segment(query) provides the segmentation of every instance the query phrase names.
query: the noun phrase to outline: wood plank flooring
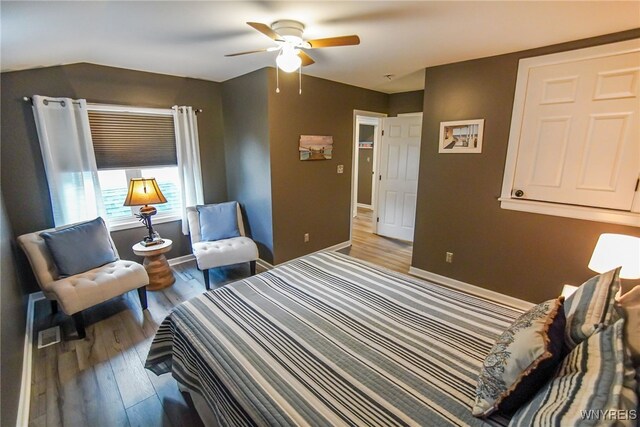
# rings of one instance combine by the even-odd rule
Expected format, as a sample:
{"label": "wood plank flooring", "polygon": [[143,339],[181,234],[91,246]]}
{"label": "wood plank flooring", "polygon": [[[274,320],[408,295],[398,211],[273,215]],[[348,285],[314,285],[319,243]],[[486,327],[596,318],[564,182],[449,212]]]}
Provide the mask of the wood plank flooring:
{"label": "wood plank flooring", "polygon": [[[203,426],[187,395],[179,392],[176,381],[169,374],[158,376],[144,369],[144,363],[152,339],[160,323],[174,306],[204,292],[203,280],[193,261],[174,267],[176,284],[161,291],[148,292],[148,310],[142,313],[136,292],[131,292],[85,311],[87,337],[83,340],[72,339],[75,331],[71,318],[61,313],[52,316],[48,300],[37,301],[35,309],[32,385],[30,411],[30,426]],[[249,264],[227,268],[211,270],[211,286],[221,286],[249,275]],[[37,349],[37,331],[60,324],[65,338],[62,342],[42,349]]]}
{"label": "wood plank flooring", "polygon": [[[204,292],[203,277],[192,261],[174,267],[176,284],[160,291],[148,292],[148,310],[142,313],[136,291],[86,310],[87,337],[83,340],[72,339],[75,331],[71,318],[61,313],[52,316],[48,300],[37,301],[35,309],[32,384],[30,410],[30,426],[46,427],[69,426],[135,426],[196,427],[203,425],[189,398],[178,390],[176,381],[168,374],[158,376],[144,369],[144,362],[151,342],[158,326],[174,306]],[[353,246],[342,251],[352,256],[402,272],[408,272],[412,248],[410,243],[385,238],[371,233],[371,211],[362,210],[354,222]],[[221,286],[249,275],[248,265],[211,270],[211,286]],[[62,325],[63,342],[37,350],[37,332],[53,325]],[[258,273],[263,271],[258,265]]]}
{"label": "wood plank flooring", "polygon": [[372,233],[373,226],[372,219],[372,211],[367,209],[358,208],[357,216],[354,218],[352,240],[352,246],[340,251],[351,256],[383,266],[392,270],[404,273],[408,273],[411,263],[412,251],[413,250],[412,243],[380,236]]}

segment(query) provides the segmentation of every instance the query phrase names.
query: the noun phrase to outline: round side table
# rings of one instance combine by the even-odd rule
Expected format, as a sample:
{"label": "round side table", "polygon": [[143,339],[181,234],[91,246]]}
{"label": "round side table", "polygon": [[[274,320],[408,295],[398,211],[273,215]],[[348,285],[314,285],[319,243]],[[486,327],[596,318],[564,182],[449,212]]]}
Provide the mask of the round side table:
{"label": "round side table", "polygon": [[151,291],[159,290],[170,286],[176,281],[164,254],[170,250],[173,242],[169,239],[163,239],[165,243],[151,246],[144,246],[139,243],[135,244],[132,248],[134,254],[144,257],[143,265],[148,273],[149,278],[149,282],[147,289]]}

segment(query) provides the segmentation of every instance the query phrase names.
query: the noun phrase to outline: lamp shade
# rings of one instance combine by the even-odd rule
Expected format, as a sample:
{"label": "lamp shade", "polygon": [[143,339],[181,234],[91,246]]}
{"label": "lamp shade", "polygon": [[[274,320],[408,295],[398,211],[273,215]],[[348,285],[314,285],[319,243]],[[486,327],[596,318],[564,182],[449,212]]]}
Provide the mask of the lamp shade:
{"label": "lamp shade", "polygon": [[153,204],[159,204],[167,202],[158,185],[155,178],[131,178],[127,196],[124,203],[124,206],[137,206]]}
{"label": "lamp shade", "polygon": [[591,270],[602,273],[613,269],[622,266],[620,277],[624,279],[636,279],[640,278],[640,238],[626,235],[605,233],[600,236],[594,250],[588,266]]}

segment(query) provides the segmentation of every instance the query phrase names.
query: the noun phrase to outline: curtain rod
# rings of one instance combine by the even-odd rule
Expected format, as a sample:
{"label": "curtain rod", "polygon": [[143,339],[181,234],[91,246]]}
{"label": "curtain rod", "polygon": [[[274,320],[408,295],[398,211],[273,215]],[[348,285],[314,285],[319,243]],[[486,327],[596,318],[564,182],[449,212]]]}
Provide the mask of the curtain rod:
{"label": "curtain rod", "polygon": [[[24,96],[23,99],[24,101],[30,103],[32,106],[33,104],[33,99],[30,97]],[[51,100],[46,99],[44,102],[45,102],[45,106],[47,102],[53,102],[60,103],[64,105],[64,101],[55,100],[51,99]],[[195,109],[194,107],[194,112],[197,114],[201,113],[204,111],[201,109]],[[74,102],[74,104],[79,104],[79,102]]]}
{"label": "curtain rod", "polygon": [[[46,106],[49,102],[59,103],[63,106],[65,105],[65,101],[61,100],[46,99],[42,102],[44,102]],[[27,96],[23,97],[23,100],[30,103],[32,105],[33,105],[33,101],[31,97],[25,97]],[[72,102],[75,104],[81,104],[78,102]]]}

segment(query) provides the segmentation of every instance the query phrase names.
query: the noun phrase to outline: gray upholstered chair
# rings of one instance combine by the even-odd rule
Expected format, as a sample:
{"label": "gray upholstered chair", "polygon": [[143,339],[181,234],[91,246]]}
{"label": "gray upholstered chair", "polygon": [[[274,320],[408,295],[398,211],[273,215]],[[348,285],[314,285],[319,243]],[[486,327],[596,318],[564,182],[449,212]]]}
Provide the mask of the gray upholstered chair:
{"label": "gray upholstered chair", "polygon": [[[147,308],[146,287],[149,279],[146,271],[143,266],[135,262],[120,259],[114,243],[102,220],[100,220],[105,232],[102,236],[109,241],[102,243],[113,250],[114,260],[103,265],[80,273],[67,276],[62,276],[59,272],[52,253],[43,238],[42,233],[62,230],[86,223],[82,223],[24,234],[17,239],[28,259],[37,281],[45,297],[51,301],[52,309],[54,314],[61,308],[64,313],[73,317],[79,339],[85,337],[84,320],[81,312],[86,309],[132,290],[137,289],[143,311]],[[92,244],[83,239],[78,239],[77,244],[84,252],[91,251]]]}
{"label": "gray upholstered chair", "polygon": [[209,269],[219,267],[236,264],[249,262],[251,275],[254,275],[256,270],[256,261],[258,258],[258,250],[254,241],[246,236],[240,206],[237,202],[236,214],[239,236],[217,240],[203,240],[201,230],[200,214],[197,207],[187,207],[187,215],[192,246],[193,253],[196,259],[198,268],[203,274],[206,290],[210,289]]}

